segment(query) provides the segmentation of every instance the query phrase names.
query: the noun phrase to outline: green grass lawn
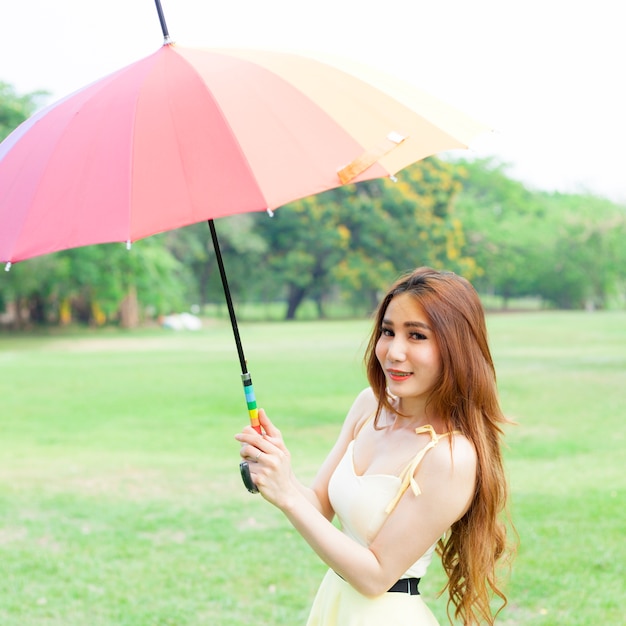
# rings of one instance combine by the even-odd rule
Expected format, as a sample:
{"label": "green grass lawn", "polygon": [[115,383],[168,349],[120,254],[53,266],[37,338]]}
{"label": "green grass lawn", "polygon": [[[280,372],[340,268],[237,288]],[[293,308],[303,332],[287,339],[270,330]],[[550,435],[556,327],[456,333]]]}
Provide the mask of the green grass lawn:
{"label": "green grass lawn", "polygon": [[[225,321],[209,323],[200,333],[175,333],[152,329],[128,333],[112,330],[0,336],[0,620],[1,626],[296,626],[303,623],[325,567],[276,510],[245,491],[238,473],[238,445],[232,437],[247,420],[233,338]],[[626,482],[624,467],[626,400],[626,314],[533,312],[489,315],[489,324],[503,407],[519,424],[508,429],[507,465],[512,491],[512,514],[521,539],[509,586],[510,603],[497,622],[502,625],[614,626],[623,622]],[[369,321],[242,324],[241,330],[259,402],[278,423],[292,451],[296,473],[309,481],[332,443],[353,397],[366,384],[361,361]],[[435,563],[420,588],[442,624],[446,623],[444,598],[436,598],[444,577]]]}

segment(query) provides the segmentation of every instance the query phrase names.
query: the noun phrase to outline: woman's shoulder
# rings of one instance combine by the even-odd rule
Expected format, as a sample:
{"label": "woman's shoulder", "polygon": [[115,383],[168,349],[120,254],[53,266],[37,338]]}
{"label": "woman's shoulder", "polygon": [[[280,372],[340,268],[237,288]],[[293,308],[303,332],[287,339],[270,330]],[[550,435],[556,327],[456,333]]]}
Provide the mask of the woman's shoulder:
{"label": "woman's shoulder", "polygon": [[375,410],[377,408],[378,402],[376,397],[372,388],[368,386],[361,391],[356,397],[353,403],[353,407],[357,406],[370,408]]}
{"label": "woman's shoulder", "polygon": [[373,417],[378,407],[378,401],[371,387],[367,387],[360,392],[356,397],[346,417],[345,424],[352,432],[354,436],[369,419]]}
{"label": "woman's shoulder", "polygon": [[469,438],[457,431],[453,431],[439,436],[437,443],[430,455],[433,462],[437,464],[442,470],[444,466],[456,472],[474,472],[477,464],[477,453],[474,445]]}

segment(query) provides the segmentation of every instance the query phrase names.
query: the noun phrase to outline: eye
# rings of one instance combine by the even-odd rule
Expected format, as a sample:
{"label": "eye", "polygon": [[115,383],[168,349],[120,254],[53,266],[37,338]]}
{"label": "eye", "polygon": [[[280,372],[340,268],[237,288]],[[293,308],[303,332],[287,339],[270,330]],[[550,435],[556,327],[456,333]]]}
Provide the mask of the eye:
{"label": "eye", "polygon": [[416,340],[427,340],[428,338],[426,335],[420,332],[414,332],[410,333],[410,338]]}
{"label": "eye", "polygon": [[381,330],[381,336],[392,337],[394,336],[393,330],[387,327],[382,327]]}

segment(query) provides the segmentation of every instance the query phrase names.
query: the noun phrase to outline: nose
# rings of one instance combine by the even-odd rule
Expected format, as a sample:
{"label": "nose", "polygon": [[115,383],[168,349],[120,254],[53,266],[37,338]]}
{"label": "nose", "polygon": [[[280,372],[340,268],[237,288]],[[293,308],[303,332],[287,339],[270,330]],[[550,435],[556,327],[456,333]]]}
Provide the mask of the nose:
{"label": "nose", "polygon": [[391,340],[388,345],[387,355],[388,359],[392,362],[403,362],[406,358],[406,344],[402,337],[395,335]]}

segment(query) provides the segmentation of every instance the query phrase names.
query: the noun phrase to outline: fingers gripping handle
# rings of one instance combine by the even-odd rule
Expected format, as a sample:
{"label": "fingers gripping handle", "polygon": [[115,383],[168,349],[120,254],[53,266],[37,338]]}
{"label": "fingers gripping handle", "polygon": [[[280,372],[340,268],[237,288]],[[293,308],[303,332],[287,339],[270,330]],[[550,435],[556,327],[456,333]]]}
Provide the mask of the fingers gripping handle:
{"label": "fingers gripping handle", "polygon": [[[242,379],[247,407],[252,428],[260,434],[262,432],[259,420],[257,403],[251,379],[251,375],[247,372],[242,374]],[[252,479],[250,472],[249,465],[247,461],[240,462],[240,471],[243,482],[246,488],[249,492],[254,494],[259,493],[257,488]]]}

